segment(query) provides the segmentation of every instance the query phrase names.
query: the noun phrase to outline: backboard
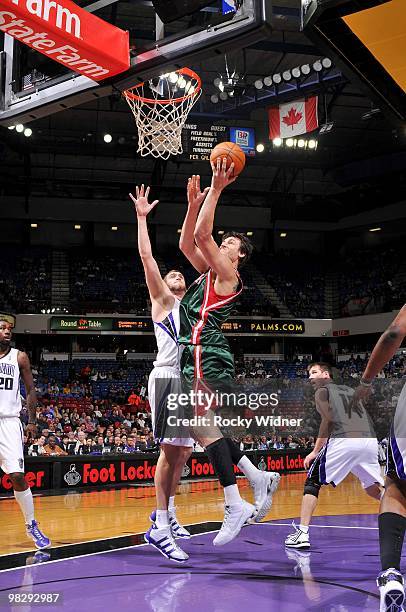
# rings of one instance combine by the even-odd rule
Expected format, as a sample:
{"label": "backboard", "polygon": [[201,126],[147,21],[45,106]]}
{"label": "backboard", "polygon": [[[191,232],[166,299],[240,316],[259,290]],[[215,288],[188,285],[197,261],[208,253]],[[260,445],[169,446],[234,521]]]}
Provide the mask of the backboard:
{"label": "backboard", "polygon": [[208,1],[206,6],[197,12],[164,24],[160,21],[151,0],[101,0],[88,4],[83,0],[78,0],[77,4],[101,18],[129,32],[131,55],[129,70],[107,80],[97,83],[92,79],[71,71],[4,33],[0,31],[0,88],[0,125],[7,126],[17,123],[25,123],[86,102],[92,99],[109,95],[115,90],[121,91],[131,86],[167,71],[187,66],[193,67],[193,62],[234,49],[242,48],[264,39],[270,31],[271,17],[271,3],[267,0],[246,0],[236,3],[237,11],[224,10],[223,0]]}

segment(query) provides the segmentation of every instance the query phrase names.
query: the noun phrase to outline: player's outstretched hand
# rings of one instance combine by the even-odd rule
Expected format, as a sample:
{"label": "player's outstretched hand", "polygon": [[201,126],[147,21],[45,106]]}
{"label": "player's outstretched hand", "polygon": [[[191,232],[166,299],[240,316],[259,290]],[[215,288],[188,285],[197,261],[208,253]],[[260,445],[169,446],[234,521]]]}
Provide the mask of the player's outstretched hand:
{"label": "player's outstretched hand", "polygon": [[307,471],[317,456],[317,452],[316,454],[313,450],[310,454],[305,457],[304,462],[304,466]]}
{"label": "player's outstretched hand", "polygon": [[221,191],[236,180],[237,176],[233,176],[234,166],[233,162],[227,170],[226,166],[227,162],[227,157],[222,158],[218,157],[215,163],[212,162],[211,165],[213,173],[211,185],[212,188],[218,190],[216,191]]}
{"label": "player's outstretched hand", "polygon": [[156,200],[151,203],[148,202],[148,198],[150,190],[149,185],[144,191],[144,186],[142,183],[141,187],[136,186],[136,198],[130,193],[129,195],[135,206],[135,209],[138,217],[146,217],[153,208],[158,204],[159,200]]}
{"label": "player's outstretched hand", "polygon": [[200,180],[200,175],[194,175],[188,179],[187,190],[188,204],[190,208],[199,209],[205,198],[210,188],[206,187],[201,193]]}

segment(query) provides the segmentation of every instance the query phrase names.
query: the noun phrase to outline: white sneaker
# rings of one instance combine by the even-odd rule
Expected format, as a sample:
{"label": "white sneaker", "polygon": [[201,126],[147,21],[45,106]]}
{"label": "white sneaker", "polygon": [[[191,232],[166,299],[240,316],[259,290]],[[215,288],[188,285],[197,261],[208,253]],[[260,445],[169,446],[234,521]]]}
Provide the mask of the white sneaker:
{"label": "white sneaker", "polygon": [[281,477],[279,473],[273,472],[262,472],[261,477],[258,481],[252,484],[254,495],[254,499],[255,507],[257,511],[253,521],[257,523],[261,521],[268,513],[272,505],[273,495],[279,485],[280,479]]}
{"label": "white sneaker", "polygon": [[291,548],[301,549],[310,547],[309,534],[304,532],[298,528],[293,521],[292,526],[294,527],[295,531],[289,535],[285,540],[285,546]]}
{"label": "white sneaker", "polygon": [[189,538],[192,536],[187,529],[182,525],[178,521],[176,514],[176,509],[168,511],[169,522],[174,538]]}
{"label": "white sneaker", "polygon": [[171,529],[169,525],[158,529],[154,523],[144,535],[145,541],[153,546],[164,556],[168,559],[179,563],[183,563],[189,559],[189,556],[178,546],[173,537]]}
{"label": "white sneaker", "polygon": [[377,585],[380,591],[380,612],[404,612],[403,604],[405,599],[404,582],[402,574],[397,570],[393,568],[389,568],[388,570],[380,573],[377,579]]}
{"label": "white sneaker", "polygon": [[220,546],[228,543],[234,539],[239,533],[242,527],[247,520],[252,517],[255,512],[255,507],[244,500],[243,499],[240,503],[229,506],[225,505],[225,515],[220,531],[214,539],[212,543],[216,546]]}

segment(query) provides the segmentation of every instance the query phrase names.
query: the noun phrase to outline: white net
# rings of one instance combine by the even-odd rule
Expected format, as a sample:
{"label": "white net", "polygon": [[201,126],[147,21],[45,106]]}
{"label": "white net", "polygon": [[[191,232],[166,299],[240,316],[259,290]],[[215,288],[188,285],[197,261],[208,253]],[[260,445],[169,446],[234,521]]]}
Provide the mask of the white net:
{"label": "white net", "polygon": [[188,115],[192,107],[201,96],[200,78],[192,71],[188,69],[184,69],[163,75],[157,79],[146,82],[123,92],[126,99],[133,113],[138,131],[138,151],[141,156],[151,155],[157,158],[167,159],[172,155],[177,155],[183,152],[181,135]]}

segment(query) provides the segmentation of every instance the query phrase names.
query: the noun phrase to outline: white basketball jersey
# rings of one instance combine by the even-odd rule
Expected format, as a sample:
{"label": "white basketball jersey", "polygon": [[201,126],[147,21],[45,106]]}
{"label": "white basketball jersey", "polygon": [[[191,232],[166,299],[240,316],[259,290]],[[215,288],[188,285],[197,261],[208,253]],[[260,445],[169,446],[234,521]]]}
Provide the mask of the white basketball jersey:
{"label": "white basketball jersey", "polygon": [[332,427],[331,437],[352,437],[357,434],[361,437],[376,437],[372,423],[367,412],[363,404],[360,400],[355,406],[351,402],[355,390],[348,386],[330,383],[326,385],[329,395],[329,404],[331,412]]}
{"label": "white basketball jersey", "polygon": [[12,347],[9,352],[4,357],[0,358],[0,418],[5,417],[18,417],[22,408],[20,396],[20,372],[18,362],[18,350]]}
{"label": "white basketball jersey", "polygon": [[172,310],[162,322],[154,322],[154,329],[158,348],[157,357],[153,364],[156,367],[164,367],[179,368],[179,348],[178,340],[180,321],[179,309],[180,301],[175,296],[175,302]]}

